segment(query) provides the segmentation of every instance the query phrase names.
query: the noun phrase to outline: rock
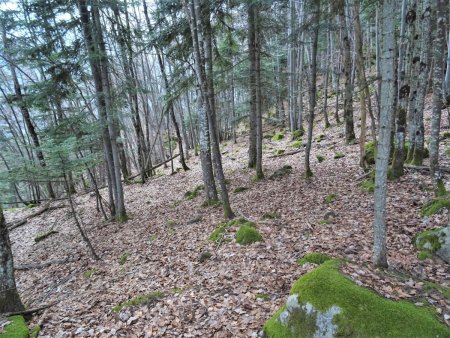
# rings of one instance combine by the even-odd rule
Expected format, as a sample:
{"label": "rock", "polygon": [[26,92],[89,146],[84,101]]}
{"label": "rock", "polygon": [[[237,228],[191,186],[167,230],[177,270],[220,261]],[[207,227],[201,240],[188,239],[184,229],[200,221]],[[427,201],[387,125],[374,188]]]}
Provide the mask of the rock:
{"label": "rock", "polygon": [[132,316],[134,317],[130,317],[127,322],[127,325],[131,325],[136,323],[138,321],[138,317]]}
{"label": "rock", "polygon": [[443,260],[450,265],[450,226],[434,229],[425,231],[417,235],[415,241],[415,245],[420,251],[424,251],[437,256]]}
{"label": "rock", "polygon": [[119,319],[124,322],[126,322],[131,316],[131,312],[130,314],[129,310],[124,310],[119,313]]}

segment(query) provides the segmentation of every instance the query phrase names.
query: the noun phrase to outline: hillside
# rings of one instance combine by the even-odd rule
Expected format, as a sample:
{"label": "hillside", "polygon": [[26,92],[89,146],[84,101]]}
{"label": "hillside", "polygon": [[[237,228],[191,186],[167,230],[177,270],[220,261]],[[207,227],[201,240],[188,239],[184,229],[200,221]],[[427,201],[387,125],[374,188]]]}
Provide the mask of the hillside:
{"label": "hillside", "polygon": [[[342,269],[350,278],[390,299],[407,299],[424,306],[429,302],[441,319],[449,324],[450,301],[435,284],[445,288],[449,287],[448,265],[429,259],[419,261],[411,239],[420,231],[447,224],[448,213],[425,218],[421,217],[421,208],[433,195],[430,178],[423,172],[411,170],[397,182],[390,182],[388,198],[388,245],[390,269],[381,273],[371,266],[372,244],[373,196],[358,185],[364,175],[358,164],[358,145],[344,145],[341,126],[323,131],[325,138],[319,142],[316,133],[312,153],[313,178],[305,179],[303,175],[303,151],[293,155],[273,157],[279,148],[289,152],[294,150],[289,134],[279,141],[264,139],[264,162],[265,181],[252,181],[253,172],[247,169],[246,139],[242,136],[235,145],[231,141],[221,144],[233,212],[256,223],[264,241],[247,246],[238,245],[233,240],[236,229],[231,227],[219,245],[207,239],[223,220],[221,208],[201,207],[204,198],[202,194],[190,200],[183,195],[202,183],[199,158],[191,158],[188,163],[191,170],[171,175],[159,175],[143,185],[133,184],[125,186],[125,199],[130,220],[123,224],[105,222],[95,208],[95,197],[85,194],[76,197],[77,208],[89,236],[102,261],[93,262],[70,217],[68,208],[52,210],[32,219],[26,224],[13,230],[11,234],[16,267],[25,269],[27,264],[67,259],[67,261],[42,268],[17,271],[18,288],[24,302],[30,307],[56,303],[51,307],[33,317],[32,323],[42,323],[41,337],[95,336],[102,337],[162,336],[167,337],[241,337],[256,336],[264,324],[286,300],[291,285],[297,278],[313,268],[313,263],[300,266],[295,262],[306,253],[319,252],[349,260]],[[144,293],[155,296],[149,305],[136,306],[113,313],[114,307]],[[7,221],[12,222],[32,213],[33,209],[6,211]],[[292,172],[280,178],[268,179],[275,171],[286,165],[292,166]],[[450,157],[443,153],[450,143],[447,138],[442,146],[441,166],[450,166]],[[35,243],[35,237],[51,230],[59,232]],[[199,258],[205,252],[211,253],[211,257],[200,263]],[[240,187],[249,188],[241,192],[233,192]],[[320,164],[317,156],[322,156],[324,160]]]}

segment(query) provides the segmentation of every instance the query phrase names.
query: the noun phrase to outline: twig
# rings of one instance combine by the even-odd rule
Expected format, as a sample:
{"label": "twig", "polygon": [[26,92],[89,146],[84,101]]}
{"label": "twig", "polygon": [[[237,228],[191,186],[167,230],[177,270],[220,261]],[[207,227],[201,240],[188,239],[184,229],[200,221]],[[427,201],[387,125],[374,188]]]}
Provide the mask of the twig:
{"label": "twig", "polygon": [[15,270],[19,270],[24,271],[34,269],[40,269],[56,264],[63,264],[71,262],[75,262],[79,260],[79,257],[75,258],[74,258],[66,257],[68,258],[57,260],[53,260],[42,263],[33,263],[17,266],[16,265]]}
{"label": "twig", "polygon": [[48,304],[41,307],[35,308],[30,309],[22,311],[5,313],[1,314],[2,316],[7,317],[17,315],[27,315],[31,314],[44,310],[53,306],[57,304],[59,302],[54,302],[49,304]]}
{"label": "twig", "polygon": [[[431,169],[427,166],[421,166],[417,165],[405,164],[404,167],[409,169],[418,170],[428,171]],[[436,171],[447,172],[445,173],[450,173],[450,168],[446,167],[438,167],[437,166]]]}
{"label": "twig", "polygon": [[11,224],[7,224],[8,229],[11,230],[12,230],[21,226],[27,223],[30,219],[38,216],[44,213],[45,212],[54,210],[67,207],[65,205],[53,206],[49,207],[51,206],[46,205],[44,208],[26,217],[26,218]]}
{"label": "twig", "polygon": [[268,158],[275,158],[280,157],[293,155],[298,153],[304,150],[302,149],[294,151],[281,154],[276,155],[268,156]]}

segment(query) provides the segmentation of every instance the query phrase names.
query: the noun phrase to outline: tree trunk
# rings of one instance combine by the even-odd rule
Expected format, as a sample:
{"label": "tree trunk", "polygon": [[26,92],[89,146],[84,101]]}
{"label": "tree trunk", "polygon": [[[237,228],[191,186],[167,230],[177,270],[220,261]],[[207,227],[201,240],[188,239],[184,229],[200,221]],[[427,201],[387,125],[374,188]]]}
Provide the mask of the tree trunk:
{"label": "tree trunk", "polygon": [[441,118],[441,113],[443,102],[443,85],[442,81],[444,74],[445,60],[444,56],[446,51],[445,48],[445,34],[446,26],[445,28],[446,3],[448,4],[447,0],[437,0],[436,7],[436,30],[434,42],[434,58],[433,87],[433,104],[431,128],[430,157],[430,173],[433,179],[435,178],[436,170],[438,165],[439,153],[439,138]]}
{"label": "tree trunk", "polygon": [[381,78],[382,82],[380,99],[381,105],[380,117],[379,140],[377,148],[376,170],[375,175],[374,209],[375,213],[374,218],[374,246],[373,261],[376,266],[387,267],[386,230],[386,203],[387,181],[387,171],[390,153],[391,131],[393,113],[392,110],[395,93],[393,89],[394,87],[394,63],[395,57],[394,52],[395,48],[394,43],[395,35],[394,28],[395,0],[385,0],[383,4],[382,29],[382,50],[383,60],[381,66]]}
{"label": "tree trunk", "polygon": [[10,312],[24,311],[24,307],[17,291],[15,282],[13,258],[9,236],[8,228],[7,228],[3,213],[2,207],[0,204],[0,314]]}

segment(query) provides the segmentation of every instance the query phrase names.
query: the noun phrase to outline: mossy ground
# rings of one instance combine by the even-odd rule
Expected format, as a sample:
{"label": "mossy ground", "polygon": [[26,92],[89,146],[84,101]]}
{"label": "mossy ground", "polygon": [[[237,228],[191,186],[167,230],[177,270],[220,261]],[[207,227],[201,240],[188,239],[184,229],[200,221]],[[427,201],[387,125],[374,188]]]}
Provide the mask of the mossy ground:
{"label": "mossy ground", "polygon": [[434,199],[427,203],[423,206],[422,211],[423,216],[430,216],[439,213],[442,209],[446,208],[450,211],[450,199],[440,197]]}
{"label": "mossy ground", "polygon": [[302,266],[307,263],[309,263],[307,262],[317,264],[319,265],[331,259],[329,256],[321,253],[316,252],[310,253],[306,254],[296,262]]}
{"label": "mossy ground", "polygon": [[135,306],[148,305],[150,305],[154,303],[163,297],[165,297],[163,293],[159,291],[155,291],[148,294],[140,295],[134,297],[128,301],[115,306],[111,310],[116,313],[121,311],[124,308]]}
{"label": "mossy ground", "polygon": [[201,192],[203,189],[204,191],[204,186],[202,185],[198,185],[191,191],[187,191],[184,195],[184,196],[187,200],[191,200],[198,196]]}
{"label": "mossy ground", "polygon": [[29,336],[29,331],[23,316],[12,316],[7,319],[12,322],[4,327],[4,332],[0,333],[0,338],[28,338]]}
{"label": "mossy ground", "polygon": [[228,228],[229,228],[235,225],[238,225],[250,223],[247,219],[243,218],[237,218],[227,222],[221,223],[211,234],[209,237],[210,240],[216,242],[220,241],[221,239],[224,235]]}
{"label": "mossy ground", "polygon": [[263,239],[261,235],[255,227],[254,223],[250,222],[241,225],[237,233],[236,234],[236,241],[237,243],[242,245],[246,245],[257,242],[263,241]]}
{"label": "mossy ground", "polygon": [[[331,259],[309,273],[303,276],[294,283],[290,293],[297,294],[300,303],[310,302],[317,310],[325,311],[335,305],[342,309],[342,313],[335,316],[334,323],[339,327],[336,336],[351,337],[390,337],[395,338],[426,337],[450,337],[450,329],[438,321],[436,317],[427,309],[417,307],[411,303],[403,301],[397,302],[383,298],[372,291],[359,286],[339,272],[339,262]],[[297,335],[293,335],[291,331],[281,324],[278,319],[280,314],[285,308],[281,308],[265,325],[264,330],[268,338],[283,338],[302,337]]]}

